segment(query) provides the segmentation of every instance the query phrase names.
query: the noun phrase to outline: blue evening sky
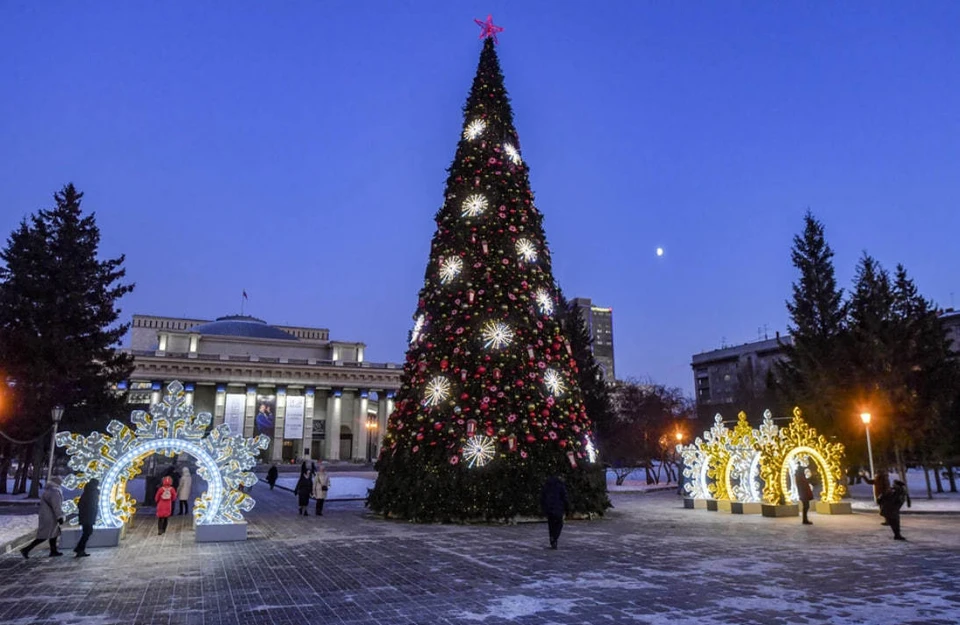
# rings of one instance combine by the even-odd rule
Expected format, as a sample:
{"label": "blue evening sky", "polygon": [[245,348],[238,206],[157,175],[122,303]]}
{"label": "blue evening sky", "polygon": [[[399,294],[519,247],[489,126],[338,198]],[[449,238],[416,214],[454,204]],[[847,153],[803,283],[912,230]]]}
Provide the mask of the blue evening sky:
{"label": "blue evening sky", "polygon": [[449,164],[461,129],[461,110],[475,71],[480,45],[472,18],[491,14],[504,27],[499,52],[538,206],[543,211],[556,277],[568,296],[586,296],[613,308],[617,372],[692,389],[691,354],[786,328],[785,300],[795,277],[788,251],[808,206],[825,223],[842,285],[849,286],[857,259],[865,249],[888,267],[904,262],[924,294],[946,307],[959,294],[957,241],[960,230],[960,3],[948,0],[833,2],[472,2],[266,2],[70,2],[6,0],[0,6],[0,230],[4,236],[69,180],[86,193],[85,207],[96,211],[106,254],[126,253],[128,274],[138,287],[123,303],[124,312],[209,318],[238,312],[243,288],[250,294],[246,311],[274,323],[329,327],[333,338],[366,341],[368,361],[401,361]]}

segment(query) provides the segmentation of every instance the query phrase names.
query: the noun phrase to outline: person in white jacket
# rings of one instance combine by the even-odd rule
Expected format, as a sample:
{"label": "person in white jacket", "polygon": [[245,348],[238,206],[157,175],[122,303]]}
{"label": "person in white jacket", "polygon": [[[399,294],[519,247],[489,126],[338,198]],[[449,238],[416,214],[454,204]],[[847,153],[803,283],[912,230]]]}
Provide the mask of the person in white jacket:
{"label": "person in white jacket", "polygon": [[189,504],[192,486],[192,477],[188,467],[183,467],[181,471],[181,475],[179,488],[177,488],[179,505],[178,515],[183,514],[189,514]]}
{"label": "person in white jacket", "polygon": [[322,516],[322,511],[324,504],[330,485],[330,478],[323,463],[322,462],[313,480],[312,496],[316,499],[316,516]]}

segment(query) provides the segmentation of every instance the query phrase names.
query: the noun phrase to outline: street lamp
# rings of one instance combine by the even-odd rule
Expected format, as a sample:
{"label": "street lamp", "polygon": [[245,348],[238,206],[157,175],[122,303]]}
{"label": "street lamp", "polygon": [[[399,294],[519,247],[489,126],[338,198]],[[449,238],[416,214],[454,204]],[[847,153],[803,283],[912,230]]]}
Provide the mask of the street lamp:
{"label": "street lamp", "polygon": [[[871,419],[871,414],[868,412],[863,412],[860,416],[865,426],[868,449],[868,453],[870,469],[871,479],[876,479],[874,468],[870,435],[870,429],[869,427]],[[874,493],[876,496],[876,492],[874,489]]]}
{"label": "street lamp", "polygon": [[51,411],[51,416],[54,424],[51,437],[50,450],[50,457],[47,475],[47,484],[51,480],[52,474],[55,451],[55,440],[59,424],[63,416],[64,408],[62,405],[56,405]]}

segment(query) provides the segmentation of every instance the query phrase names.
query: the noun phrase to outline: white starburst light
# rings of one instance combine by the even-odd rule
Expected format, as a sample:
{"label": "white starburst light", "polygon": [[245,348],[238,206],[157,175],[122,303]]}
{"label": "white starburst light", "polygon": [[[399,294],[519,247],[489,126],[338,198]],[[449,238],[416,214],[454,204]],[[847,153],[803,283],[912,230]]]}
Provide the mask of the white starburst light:
{"label": "white starburst light", "polygon": [[469,123],[464,131],[463,135],[467,140],[472,140],[478,137],[486,129],[486,122],[480,119],[475,119]]}
{"label": "white starburst light", "polygon": [[417,317],[414,326],[411,333],[410,344],[416,343],[420,337],[423,328],[425,324],[425,316],[422,314]]}
{"label": "white starburst light", "polygon": [[520,165],[522,162],[522,160],[518,150],[510,143],[504,143],[504,151],[508,157],[514,165]]}
{"label": "white starburst light", "polygon": [[562,395],[565,390],[565,385],[561,377],[555,369],[547,369],[544,374],[544,384],[551,393],[552,395],[557,396]]}
{"label": "white starburst light", "polygon": [[463,266],[463,260],[458,256],[453,256],[443,260],[443,261],[440,265],[439,275],[442,284],[448,284],[460,274]]}
{"label": "white starburst light", "polygon": [[476,217],[483,213],[487,208],[489,203],[486,197],[480,194],[472,194],[465,199],[462,205],[462,217]]}
{"label": "white starburst light", "polygon": [[424,394],[423,405],[430,407],[436,406],[450,397],[451,384],[444,376],[436,376],[427,383]]}
{"label": "white starburst light", "polygon": [[597,458],[597,451],[595,446],[592,440],[587,436],[586,449],[588,459],[590,463],[595,463]]}
{"label": "white starburst light", "polygon": [[515,245],[517,253],[520,257],[520,258],[526,262],[534,262],[537,260],[538,254],[536,247],[533,242],[526,238],[522,238],[517,241]]}
{"label": "white starburst light", "polygon": [[554,310],[554,303],[552,298],[548,292],[544,289],[540,289],[536,292],[535,297],[539,310],[546,315],[551,315]]}
{"label": "white starburst light", "polygon": [[491,437],[479,434],[470,438],[464,446],[462,451],[462,455],[469,468],[482,467],[494,458],[496,449],[495,440]]}
{"label": "white starburst light", "polygon": [[481,334],[486,348],[499,349],[509,345],[513,340],[514,336],[514,332],[509,325],[499,321],[489,321],[482,327]]}

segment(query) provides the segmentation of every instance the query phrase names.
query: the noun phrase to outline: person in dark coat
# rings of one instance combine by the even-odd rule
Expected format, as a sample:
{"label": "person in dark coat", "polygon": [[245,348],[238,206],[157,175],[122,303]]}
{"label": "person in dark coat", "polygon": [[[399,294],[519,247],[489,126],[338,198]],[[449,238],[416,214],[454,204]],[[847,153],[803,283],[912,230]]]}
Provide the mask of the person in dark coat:
{"label": "person in dark coat", "polygon": [[91,478],[87,483],[80,497],[78,505],[78,520],[81,527],[81,536],[74,550],[76,557],[86,557],[90,555],[85,550],[86,545],[93,532],[93,528],[97,520],[98,514],[99,486],[99,481],[95,478]]}
{"label": "person in dark coat", "polygon": [[273,490],[278,478],[278,470],[276,465],[272,465],[268,471],[266,478],[271,490]]}
{"label": "person in dark coat", "polygon": [[309,472],[305,471],[301,473],[301,474],[294,491],[298,498],[299,511],[298,515],[308,516],[307,508],[312,491],[312,481],[309,476]]}
{"label": "person in dark coat", "polygon": [[906,540],[902,535],[900,531],[900,510],[905,502],[909,508],[912,504],[906,489],[906,484],[899,480],[894,480],[894,486],[883,494],[880,498],[879,502],[881,515],[886,519],[887,523],[893,531],[895,540]]}
{"label": "person in dark coat", "polygon": [[50,548],[50,556],[60,556],[64,554],[57,549],[57,539],[61,533],[60,525],[64,522],[62,507],[61,477],[54,476],[47,483],[41,496],[38,520],[38,528],[35,540],[20,551],[23,557],[28,559],[31,550],[44,541],[48,541]]}
{"label": "person in dark coat", "polygon": [[813,524],[808,519],[808,514],[810,502],[813,498],[813,491],[809,480],[806,475],[806,471],[803,466],[798,466],[795,472],[795,481],[799,498],[802,508],[802,524],[807,525]]}
{"label": "person in dark coat", "polygon": [[542,487],[540,500],[543,513],[547,518],[550,543],[551,549],[557,549],[559,537],[563,527],[564,518],[568,505],[566,488],[562,479],[555,475],[548,478]]}
{"label": "person in dark coat", "polygon": [[890,489],[889,475],[886,470],[880,469],[876,473],[872,478],[866,476],[866,473],[862,472],[861,473],[864,482],[873,486],[874,494],[874,499],[879,502],[879,500],[884,493]]}

